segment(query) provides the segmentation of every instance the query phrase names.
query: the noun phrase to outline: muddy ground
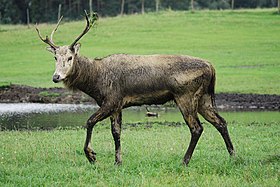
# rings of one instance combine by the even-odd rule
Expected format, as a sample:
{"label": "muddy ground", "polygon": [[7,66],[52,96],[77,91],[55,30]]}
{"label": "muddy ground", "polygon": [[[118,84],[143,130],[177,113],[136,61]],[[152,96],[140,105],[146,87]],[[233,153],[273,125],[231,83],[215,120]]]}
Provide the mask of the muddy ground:
{"label": "muddy ground", "polygon": [[[36,88],[27,86],[15,85],[10,85],[8,86],[0,87],[0,103],[50,103],[85,104],[91,104],[96,102],[93,99],[84,94],[80,92],[75,92],[69,91],[63,88]],[[248,94],[239,94],[225,93],[216,94],[216,101],[217,107],[221,110],[263,110],[280,111],[280,95],[270,95]]]}

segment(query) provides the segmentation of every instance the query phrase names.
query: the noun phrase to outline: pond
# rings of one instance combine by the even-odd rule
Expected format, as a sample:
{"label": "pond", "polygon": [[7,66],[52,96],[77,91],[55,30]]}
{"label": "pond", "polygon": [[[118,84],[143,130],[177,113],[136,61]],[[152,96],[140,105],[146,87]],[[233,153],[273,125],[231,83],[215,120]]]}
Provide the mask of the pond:
{"label": "pond", "polygon": [[[17,104],[0,104],[0,130],[50,130],[55,128],[66,129],[82,128],[85,124],[87,120],[99,107],[92,105],[57,104],[46,104],[24,103],[19,103]],[[154,123],[173,126],[185,124],[183,119],[178,109],[176,108],[166,108],[154,106],[148,108],[150,111],[158,113],[159,117],[146,117],[146,113],[147,111],[145,107],[133,107],[123,110],[123,124],[132,126],[143,125],[151,125]],[[280,123],[279,112],[246,112],[221,112],[221,115],[230,123],[264,123],[262,124],[271,123]],[[99,125],[109,125],[109,119],[101,121]],[[200,117],[201,121],[205,123],[202,117]]]}

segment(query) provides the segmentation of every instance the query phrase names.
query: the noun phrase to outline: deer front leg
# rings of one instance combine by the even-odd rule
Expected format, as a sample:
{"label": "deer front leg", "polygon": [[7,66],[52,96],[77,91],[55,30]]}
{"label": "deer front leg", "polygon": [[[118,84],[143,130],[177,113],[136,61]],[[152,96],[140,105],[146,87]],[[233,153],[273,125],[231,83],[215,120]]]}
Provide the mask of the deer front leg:
{"label": "deer front leg", "polygon": [[117,113],[113,113],[110,119],[111,121],[111,129],[114,140],[115,146],[115,163],[116,165],[120,165],[122,163],[121,154],[121,145],[120,141],[121,129],[122,117],[122,113],[120,112],[115,112]]}
{"label": "deer front leg", "polygon": [[87,130],[86,139],[84,146],[84,151],[86,156],[90,163],[94,163],[96,160],[96,154],[91,147],[90,143],[91,141],[92,134],[93,128],[97,122],[101,121],[106,118],[110,116],[116,108],[113,106],[116,106],[109,103],[107,103],[100,106],[102,107],[88,119],[86,126]]}

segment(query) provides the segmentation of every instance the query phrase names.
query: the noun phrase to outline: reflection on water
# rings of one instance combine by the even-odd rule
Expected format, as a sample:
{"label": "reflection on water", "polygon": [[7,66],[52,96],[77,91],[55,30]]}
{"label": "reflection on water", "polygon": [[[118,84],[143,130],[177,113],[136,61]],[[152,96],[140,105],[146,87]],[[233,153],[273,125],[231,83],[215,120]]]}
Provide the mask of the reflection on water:
{"label": "reflection on water", "polygon": [[[47,130],[55,128],[80,128],[85,125],[87,120],[98,108],[97,106],[89,105],[58,104],[47,104],[21,103],[16,104],[0,104],[0,130]],[[177,113],[177,121],[183,121],[181,116],[177,109],[170,109],[168,110],[155,107],[154,110],[161,114],[166,113],[160,118],[149,118],[145,117],[146,111],[145,107],[137,107],[123,110],[123,123],[133,124],[139,124],[147,122],[158,121],[174,120],[174,113]],[[103,124],[105,123],[109,123],[109,120],[104,120]]]}
{"label": "reflection on water", "polygon": [[31,113],[2,116],[0,122],[1,126],[1,130],[21,130],[36,129],[45,130],[52,129],[58,127],[69,127],[82,126],[87,118],[87,117],[85,113],[75,112],[64,112],[56,113],[50,112],[48,113]]}
{"label": "reflection on water", "polygon": [[80,125],[80,127],[84,123],[88,116],[96,110],[98,106],[86,105],[59,104],[49,104],[21,103],[16,104],[0,104],[0,130],[13,130],[36,129],[51,129],[57,127],[72,127]]}
{"label": "reflection on water", "polygon": [[3,115],[25,114],[30,113],[48,113],[52,112],[55,113],[67,111],[74,112],[84,110],[92,109],[96,109],[97,107],[98,106],[90,105],[84,105],[64,104],[50,104],[30,103],[14,103],[8,104],[4,103],[0,103],[0,116]]}
{"label": "reflection on water", "polygon": [[[98,108],[97,106],[89,105],[58,104],[46,104],[20,103],[18,104],[0,104],[0,130],[49,130],[55,128],[80,128],[85,125],[87,120]],[[145,107],[133,107],[128,109],[123,110],[123,121],[124,125],[150,124],[155,123],[175,126],[185,124],[181,114],[180,113],[177,108],[148,107],[150,110],[159,114],[159,118],[149,118],[145,116],[146,112]],[[268,123],[273,122],[280,123],[279,112],[222,112],[221,115],[230,123],[236,124],[236,122],[247,123],[257,122],[258,123]],[[102,124],[106,124],[110,127],[108,119],[101,122]],[[201,122],[206,123],[200,116]]]}

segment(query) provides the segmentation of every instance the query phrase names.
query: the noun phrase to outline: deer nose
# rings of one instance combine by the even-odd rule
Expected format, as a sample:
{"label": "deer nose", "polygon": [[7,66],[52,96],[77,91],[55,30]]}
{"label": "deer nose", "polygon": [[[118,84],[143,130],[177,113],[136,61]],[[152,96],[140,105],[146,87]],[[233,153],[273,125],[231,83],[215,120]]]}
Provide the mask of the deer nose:
{"label": "deer nose", "polygon": [[54,83],[58,83],[60,80],[59,81],[60,77],[60,76],[56,74],[54,75],[53,76],[53,81]]}

